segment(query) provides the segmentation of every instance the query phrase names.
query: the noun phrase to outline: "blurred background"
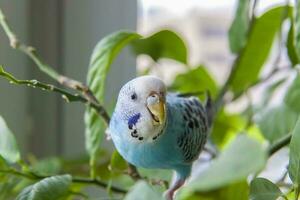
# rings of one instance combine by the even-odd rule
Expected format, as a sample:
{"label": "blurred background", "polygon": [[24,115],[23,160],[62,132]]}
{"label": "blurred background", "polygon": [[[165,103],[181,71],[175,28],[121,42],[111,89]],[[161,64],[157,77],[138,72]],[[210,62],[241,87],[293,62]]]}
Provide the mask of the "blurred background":
{"label": "blurred background", "polygon": [[[236,0],[184,0],[125,0],[91,0],[87,1],[77,0],[0,0],[0,6],[3,10],[16,34],[26,43],[35,47],[47,63],[54,67],[61,73],[78,80],[85,82],[91,52],[98,41],[103,37],[115,31],[122,29],[136,30],[143,35],[149,35],[154,32],[165,28],[174,30],[184,38],[188,47],[189,55],[188,62],[191,67],[196,67],[203,63],[221,85],[226,79],[234,57],[229,51],[227,33],[233,17],[236,4]],[[33,153],[39,157],[43,157],[56,155],[70,158],[85,154],[83,114],[85,107],[78,103],[69,104],[63,101],[59,95],[25,87],[9,85],[6,80],[0,79],[0,112],[15,134],[23,152]],[[117,94],[121,85],[137,75],[142,74],[151,67],[151,73],[159,76],[165,80],[167,84],[171,83],[177,73],[187,69],[181,64],[171,60],[163,59],[155,63],[148,56],[140,56],[136,58],[130,54],[130,50],[126,48],[114,63],[109,75],[106,93],[106,105],[112,108]],[[6,69],[20,79],[32,79],[37,78],[46,82],[54,82],[38,71],[38,70],[29,59],[23,54],[10,48],[5,34],[1,29],[0,34],[0,63],[4,65]],[[261,12],[272,5],[282,2],[281,0],[263,0],[259,2],[257,13]],[[285,54],[280,62],[286,62]],[[259,98],[259,89],[254,97]],[[109,143],[107,147],[113,147]],[[234,105],[233,109],[239,106]]]}

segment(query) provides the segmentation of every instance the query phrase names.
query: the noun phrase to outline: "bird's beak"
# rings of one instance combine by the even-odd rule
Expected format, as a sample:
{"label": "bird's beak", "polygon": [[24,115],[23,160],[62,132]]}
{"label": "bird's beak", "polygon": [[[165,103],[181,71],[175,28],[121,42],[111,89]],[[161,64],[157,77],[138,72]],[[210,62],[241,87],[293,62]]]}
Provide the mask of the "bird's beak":
{"label": "bird's beak", "polygon": [[152,117],[154,125],[160,125],[164,123],[165,121],[165,114],[166,116],[165,109],[165,101],[164,97],[160,94],[155,92],[151,92],[147,98],[147,100],[146,105]]}

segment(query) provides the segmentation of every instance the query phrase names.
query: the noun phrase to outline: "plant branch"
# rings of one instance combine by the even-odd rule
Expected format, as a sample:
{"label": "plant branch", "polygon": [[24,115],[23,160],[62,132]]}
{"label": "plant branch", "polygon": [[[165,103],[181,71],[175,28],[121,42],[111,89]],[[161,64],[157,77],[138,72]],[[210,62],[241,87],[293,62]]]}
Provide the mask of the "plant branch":
{"label": "plant branch", "polygon": [[[240,51],[235,59],[233,63],[230,71],[229,76],[218,94],[216,99],[215,102],[215,114],[219,112],[220,108],[223,106],[224,102],[224,97],[227,92],[229,89],[231,82],[234,80],[236,72],[238,68],[240,60],[244,53],[246,48],[246,46],[244,46]],[[254,0],[251,10],[252,13],[251,16],[249,28],[247,34],[248,36],[251,32],[253,27],[253,25],[256,19],[255,16],[255,10],[258,3],[258,0]]]}
{"label": "plant branch", "polygon": [[269,157],[270,157],[279,150],[283,147],[289,144],[292,136],[292,134],[288,134],[284,136],[273,144],[269,146],[268,150],[267,148],[267,153]]}
{"label": "plant branch", "polygon": [[[33,62],[37,65],[39,69],[48,75],[59,83],[64,86],[75,90],[81,93],[81,95],[76,98],[83,102],[88,104],[91,107],[95,109],[97,113],[101,116],[104,122],[108,125],[110,121],[110,117],[106,110],[103,106],[97,99],[94,95],[92,91],[84,84],[78,81],[65,76],[61,75],[48,65],[44,63],[42,59],[38,55],[35,48],[26,45],[20,42],[10,27],[6,19],[6,18],[1,9],[0,10],[0,24],[4,30],[10,42],[10,46],[15,49],[19,50],[24,53],[31,58]],[[135,166],[129,166],[129,170],[134,172],[140,177],[137,170]],[[66,97],[72,97],[78,94],[72,95],[69,93],[67,94],[63,93],[63,95],[70,95]],[[62,90],[56,90],[56,92],[62,92]]]}
{"label": "plant branch", "polygon": [[[13,175],[22,177],[33,180],[41,180],[52,176],[43,176],[32,172],[26,173],[18,171],[17,170],[12,168],[13,169],[5,170],[0,170],[0,173],[12,174]],[[108,187],[108,184],[97,179],[84,178],[78,177],[72,177],[72,182],[75,183],[83,184],[96,185],[104,188]],[[110,186],[111,190],[117,193],[121,193],[123,194],[127,193],[127,191],[121,188],[114,186]]]}
{"label": "plant branch", "polygon": [[9,40],[10,44],[11,47],[15,49],[19,50],[24,53],[31,58],[33,62],[37,65],[39,69],[64,86],[75,90],[81,92],[82,96],[89,105],[95,109],[105,122],[107,124],[109,124],[110,118],[106,110],[105,109],[99,102],[87,86],[86,86],[82,83],[59,74],[52,68],[48,65],[43,62],[39,57],[35,49],[35,48],[26,45],[20,42],[8,24],[6,18],[1,9],[0,10],[0,24],[4,30]]}
{"label": "plant branch", "polygon": [[43,90],[52,91],[62,94],[63,97],[67,102],[78,101],[85,103],[87,102],[87,100],[79,94],[73,94],[63,89],[57,87],[53,85],[40,82],[41,81],[33,80],[21,80],[17,79],[12,75],[8,73],[0,66],[0,76],[4,77],[6,79],[11,83],[13,84],[24,85],[35,88],[39,88]]}

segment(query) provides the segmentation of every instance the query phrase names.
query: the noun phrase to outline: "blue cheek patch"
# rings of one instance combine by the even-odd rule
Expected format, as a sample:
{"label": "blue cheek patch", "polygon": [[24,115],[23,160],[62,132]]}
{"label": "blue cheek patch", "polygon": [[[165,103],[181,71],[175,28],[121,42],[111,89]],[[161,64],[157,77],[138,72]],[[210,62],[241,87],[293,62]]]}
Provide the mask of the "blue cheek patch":
{"label": "blue cheek patch", "polygon": [[134,115],[128,119],[128,125],[129,129],[132,129],[133,125],[135,125],[139,119],[141,115],[142,114],[138,113]]}

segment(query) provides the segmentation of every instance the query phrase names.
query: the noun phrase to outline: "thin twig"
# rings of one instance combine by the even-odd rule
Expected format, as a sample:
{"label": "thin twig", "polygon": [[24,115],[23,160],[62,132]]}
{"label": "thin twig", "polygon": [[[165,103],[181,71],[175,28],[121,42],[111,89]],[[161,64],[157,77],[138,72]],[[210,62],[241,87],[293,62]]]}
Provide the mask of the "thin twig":
{"label": "thin twig", "polygon": [[[246,91],[252,88],[267,82],[268,81],[272,78],[275,74],[280,73],[284,71],[291,70],[291,68],[289,67],[279,67],[281,68],[275,67],[267,76],[263,77],[252,83],[245,89]],[[231,100],[232,101],[234,101],[240,97],[246,92],[244,91],[242,91],[236,94],[235,95]]]}
{"label": "thin twig", "polygon": [[15,49],[19,50],[29,56],[38,67],[41,71],[42,71],[61,84],[67,87],[75,90],[81,92],[82,95],[86,100],[91,107],[93,107],[102,118],[106,124],[109,124],[110,118],[106,110],[105,109],[99,102],[95,97],[88,87],[84,85],[84,84],[72,79],[65,76],[63,76],[59,74],[52,68],[48,65],[44,63],[40,57],[38,55],[35,49],[35,48],[26,45],[20,42],[8,24],[8,23],[1,9],[0,10],[0,23],[6,34],[9,40],[10,44],[11,47]]}
{"label": "thin twig", "polygon": [[[234,80],[239,64],[240,60],[244,53],[246,48],[246,46],[244,46],[240,51],[234,61],[232,65],[231,70],[229,74],[229,76],[218,94],[216,99],[215,102],[215,116],[219,111],[222,106],[223,106],[224,102],[224,97],[228,90],[229,90],[231,82]],[[252,8],[252,13],[250,21],[249,28],[247,34],[248,35],[250,34],[253,28],[254,23],[256,19],[255,16],[255,11],[258,1],[259,0],[254,0]]]}
{"label": "thin twig", "polygon": [[0,76],[4,77],[6,79],[12,84],[24,85],[35,88],[40,88],[41,90],[52,91],[62,94],[63,97],[67,102],[78,101],[85,103],[87,102],[87,100],[79,94],[73,94],[61,88],[59,88],[53,85],[44,83],[36,80],[20,80],[15,78],[15,77],[8,73],[0,66]]}
{"label": "thin twig", "polygon": [[[45,176],[39,175],[33,172],[26,173],[18,171],[17,170],[12,168],[13,169],[4,170],[0,170],[0,173],[12,174],[13,175],[23,177],[32,180],[40,180],[51,177],[52,176]],[[106,188],[107,186],[108,188],[108,183],[103,182],[97,179],[93,179],[77,177],[72,177],[72,182],[75,183],[79,183],[95,185]],[[111,190],[117,193],[121,193],[123,194],[127,193],[127,191],[121,188],[114,186],[110,186]]]}
{"label": "thin twig", "polygon": [[[104,122],[108,125],[110,121],[110,117],[107,111],[94,95],[92,91],[84,84],[80,82],[59,74],[51,67],[43,62],[36,52],[35,48],[26,45],[20,42],[8,24],[7,19],[0,8],[0,24],[4,30],[9,40],[11,47],[15,49],[19,50],[29,56],[38,67],[42,71],[58,82],[64,86],[75,90],[81,92],[81,97],[85,99],[83,102],[86,102],[91,107],[95,109],[97,113],[101,116]],[[137,170],[135,166],[130,166],[130,170],[138,174]],[[61,90],[57,90],[57,92],[61,92]]]}
{"label": "thin twig", "polygon": [[289,144],[292,136],[292,134],[288,134],[284,136],[273,144],[269,146],[269,148],[267,150],[268,157],[270,157],[279,150],[285,146]]}

